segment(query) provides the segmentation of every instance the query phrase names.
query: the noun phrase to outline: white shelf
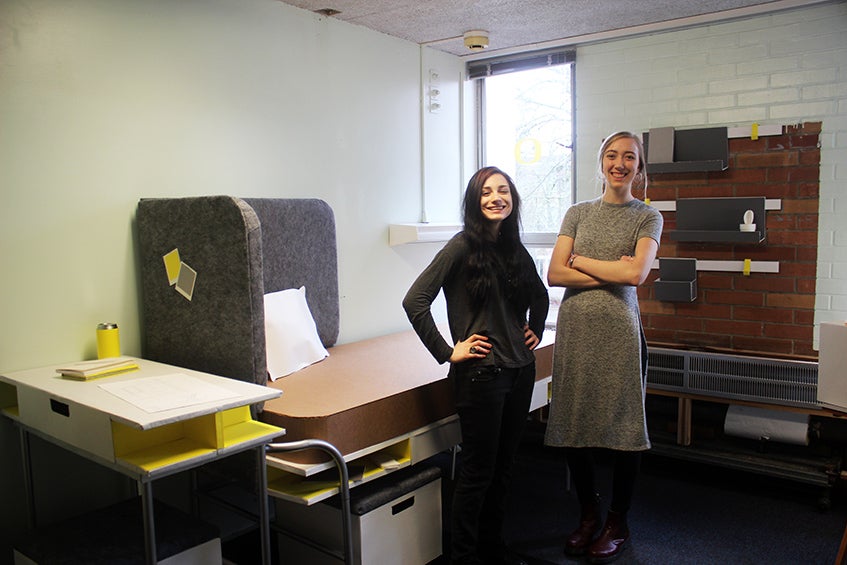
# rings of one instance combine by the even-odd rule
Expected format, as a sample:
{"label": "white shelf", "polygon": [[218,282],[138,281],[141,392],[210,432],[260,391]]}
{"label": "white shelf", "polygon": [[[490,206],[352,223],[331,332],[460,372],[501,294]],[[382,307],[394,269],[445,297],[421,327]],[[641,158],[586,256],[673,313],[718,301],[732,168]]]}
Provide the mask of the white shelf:
{"label": "white shelf", "polygon": [[392,246],[415,243],[446,242],[457,233],[461,230],[461,226],[457,224],[431,223],[406,223],[402,224],[390,224],[389,229],[389,245]]}
{"label": "white shelf", "polygon": [[[776,124],[768,124],[764,125],[760,124],[755,124],[755,137],[782,135],[784,126]],[[750,138],[754,137],[754,126],[752,125],[746,126],[732,127],[728,128],[727,136],[729,139],[736,138]]]}
{"label": "white shelf", "polygon": [[[649,204],[657,210],[662,211],[672,212],[676,211],[676,200],[669,200],[655,201],[651,200]],[[765,199],[765,210],[781,210],[781,199]]]}
{"label": "white shelf", "polygon": [[[696,271],[708,271],[717,272],[721,271],[728,272],[744,272],[744,261],[696,260]],[[750,261],[750,272],[771,273],[779,273],[779,261]],[[651,269],[659,269],[659,259],[655,259]]]}
{"label": "white shelf", "polygon": [[[389,224],[389,246],[395,246],[416,243],[445,243],[463,228],[460,224],[431,223],[408,223],[406,224]],[[552,247],[555,243],[558,234],[554,232],[527,232],[520,235],[525,246]]]}

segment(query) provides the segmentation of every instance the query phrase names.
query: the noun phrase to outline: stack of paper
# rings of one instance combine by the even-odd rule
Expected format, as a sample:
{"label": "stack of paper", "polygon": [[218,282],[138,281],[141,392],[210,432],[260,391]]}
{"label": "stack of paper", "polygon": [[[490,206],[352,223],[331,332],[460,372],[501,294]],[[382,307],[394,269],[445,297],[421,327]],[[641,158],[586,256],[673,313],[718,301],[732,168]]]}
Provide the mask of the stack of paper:
{"label": "stack of paper", "polygon": [[131,359],[111,358],[99,360],[80,362],[56,369],[56,372],[67,378],[78,380],[87,380],[116,374],[138,369],[137,363]]}

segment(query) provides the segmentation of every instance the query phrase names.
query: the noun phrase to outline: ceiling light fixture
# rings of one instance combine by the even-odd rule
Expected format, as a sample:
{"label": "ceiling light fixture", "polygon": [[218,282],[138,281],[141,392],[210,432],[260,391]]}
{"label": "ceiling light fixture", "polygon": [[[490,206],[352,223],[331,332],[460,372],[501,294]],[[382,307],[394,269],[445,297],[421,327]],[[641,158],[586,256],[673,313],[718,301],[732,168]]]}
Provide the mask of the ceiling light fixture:
{"label": "ceiling light fixture", "polygon": [[489,41],[488,32],[481,30],[472,30],[464,33],[464,44],[470,51],[479,51],[488,47]]}

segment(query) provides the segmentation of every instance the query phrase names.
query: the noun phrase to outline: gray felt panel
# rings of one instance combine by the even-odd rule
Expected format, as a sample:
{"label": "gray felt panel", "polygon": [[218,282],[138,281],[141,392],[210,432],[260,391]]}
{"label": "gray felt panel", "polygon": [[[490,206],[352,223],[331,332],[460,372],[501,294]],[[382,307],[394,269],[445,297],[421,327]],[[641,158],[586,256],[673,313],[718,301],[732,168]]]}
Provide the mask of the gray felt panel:
{"label": "gray felt panel", "polygon": [[339,333],[339,299],[335,221],[333,211],[326,202],[316,199],[257,199],[249,198],[244,201],[249,204],[257,215],[261,225],[263,260],[263,276],[265,293],[305,286],[307,301],[317,326],[319,336],[324,346],[328,348],[335,344]]}
{"label": "gray felt panel", "polygon": [[[258,384],[266,384],[261,239],[258,219],[252,209],[241,200],[226,195],[172,199],[144,199],[139,202],[137,213],[142,320],[143,357]],[[187,300],[168,283],[163,256],[175,248],[179,250],[181,260],[198,272],[192,300]]]}
{"label": "gray felt panel", "polygon": [[[138,204],[137,219],[142,298],[143,354],[146,358],[260,384],[267,382],[263,302],[264,293],[303,286],[322,341],[326,347],[334,346],[339,332],[339,313],[335,223],[332,210],[325,202],[315,199],[241,199],[228,196],[208,196],[172,199],[143,199]],[[163,255],[178,248],[182,261],[198,272],[194,293],[190,302],[168,284]]]}

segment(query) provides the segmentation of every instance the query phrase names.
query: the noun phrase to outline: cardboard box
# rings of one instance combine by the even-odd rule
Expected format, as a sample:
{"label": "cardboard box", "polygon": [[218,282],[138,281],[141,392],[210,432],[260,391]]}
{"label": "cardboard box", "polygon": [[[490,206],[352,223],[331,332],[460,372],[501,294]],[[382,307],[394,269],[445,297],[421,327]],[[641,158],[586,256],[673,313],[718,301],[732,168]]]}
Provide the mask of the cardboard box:
{"label": "cardboard box", "polygon": [[819,403],[826,407],[842,411],[847,411],[847,322],[822,322],[820,328],[819,362],[817,396]]}

